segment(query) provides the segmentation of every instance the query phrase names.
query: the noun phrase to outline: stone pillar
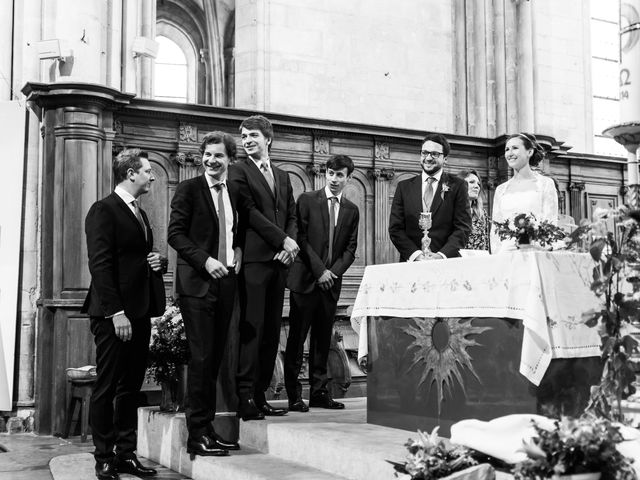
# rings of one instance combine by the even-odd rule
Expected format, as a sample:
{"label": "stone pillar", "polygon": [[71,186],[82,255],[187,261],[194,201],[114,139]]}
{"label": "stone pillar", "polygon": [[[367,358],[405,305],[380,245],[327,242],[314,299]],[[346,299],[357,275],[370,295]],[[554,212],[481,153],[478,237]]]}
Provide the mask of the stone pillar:
{"label": "stone pillar", "polygon": [[628,152],[628,189],[626,203],[633,209],[640,207],[640,185],[638,168],[640,163],[640,146],[638,146],[634,152]]}
{"label": "stone pillar", "polygon": [[0,3],[0,44],[6,46],[0,49],[0,69],[7,81],[0,82],[0,101],[11,100],[13,97],[11,89],[11,85],[8,80],[12,71],[12,49],[5,47],[13,44],[12,42],[14,15],[13,2],[4,1]]}
{"label": "stone pillar", "polygon": [[[155,59],[141,56],[136,58],[138,68],[137,72],[138,76],[138,87],[137,91],[140,98],[153,98],[153,85],[154,65]],[[139,7],[139,36],[155,40],[156,24],[156,0],[140,0]]]}
{"label": "stone pillar", "polygon": [[204,6],[207,28],[207,39],[208,47],[207,51],[208,59],[207,66],[208,64],[207,78],[211,79],[210,84],[212,105],[221,106],[225,105],[224,77],[224,73],[225,64],[223,56],[222,37],[221,39],[217,10],[217,1],[205,1]]}
{"label": "stone pillar", "polygon": [[577,225],[580,221],[586,214],[585,210],[584,197],[583,191],[585,190],[585,182],[572,182],[569,184],[570,200],[570,214],[574,219]]}
{"label": "stone pillar", "polygon": [[93,343],[86,315],[78,313],[86,295],[90,279],[87,263],[86,242],[77,240],[84,237],[84,219],[91,204],[112,191],[112,173],[113,110],[128,103],[133,96],[96,84],[62,83],[50,84],[28,83],[22,91],[41,120],[43,136],[40,214],[42,219],[39,264],[39,282],[41,290],[38,306],[36,402],[36,427],[40,433],[61,432],[69,393],[64,368],[89,364],[94,360]]}
{"label": "stone pillar", "polygon": [[270,0],[236,0],[235,17],[236,42],[235,49],[236,58],[235,67],[235,107],[265,111],[269,110],[270,106],[267,75],[269,58],[268,43],[268,25]]}
{"label": "stone pillar", "polygon": [[389,199],[390,195],[389,182],[395,175],[393,164],[390,158],[390,148],[389,143],[375,139],[373,166],[368,175],[373,178],[374,186],[374,197],[375,203],[374,210],[375,214],[374,233],[374,264],[388,263],[397,261],[397,252],[389,238],[388,230],[390,209],[391,205]]}
{"label": "stone pillar", "polygon": [[487,51],[485,39],[485,0],[468,0],[466,4],[466,23],[467,39],[466,44],[467,66],[466,70],[467,82],[468,127],[467,134],[474,136],[487,136],[487,68]]}

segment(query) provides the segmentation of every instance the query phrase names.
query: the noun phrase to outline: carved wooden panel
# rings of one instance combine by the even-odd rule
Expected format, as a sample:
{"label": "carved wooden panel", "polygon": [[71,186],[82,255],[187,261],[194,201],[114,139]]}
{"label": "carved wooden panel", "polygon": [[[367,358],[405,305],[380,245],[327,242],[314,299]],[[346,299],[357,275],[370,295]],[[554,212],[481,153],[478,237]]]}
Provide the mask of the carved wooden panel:
{"label": "carved wooden panel", "polygon": [[150,163],[152,167],[155,179],[150,190],[147,194],[140,196],[140,202],[141,206],[146,212],[153,231],[154,247],[157,251],[166,256],[168,252],[167,234],[170,205],[169,174],[164,163],[155,159],[150,159]]}

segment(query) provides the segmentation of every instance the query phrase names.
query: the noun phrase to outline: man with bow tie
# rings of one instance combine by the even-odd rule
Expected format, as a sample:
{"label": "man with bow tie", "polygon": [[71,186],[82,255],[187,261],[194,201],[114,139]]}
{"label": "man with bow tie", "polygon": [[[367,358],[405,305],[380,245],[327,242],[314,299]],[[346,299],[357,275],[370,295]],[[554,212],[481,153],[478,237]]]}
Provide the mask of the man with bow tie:
{"label": "man with bow tie", "polygon": [[[400,181],[397,185],[391,209],[388,229],[392,242],[400,253],[400,261],[415,261],[439,259],[459,256],[459,250],[465,247],[471,228],[471,216],[468,198],[468,188],[465,180],[444,172],[443,168],[450,152],[450,145],[443,135],[432,133],[425,136],[421,144],[420,159],[421,173],[412,178]],[[428,235],[431,240],[430,252],[422,252],[423,232],[419,225],[421,212],[431,212],[431,224]]]}
{"label": "man with bow tie", "polygon": [[169,244],[178,252],[176,286],[190,353],[187,377],[187,401],[185,410],[188,431],[187,452],[192,456],[226,456],[229,450],[239,450],[237,442],[223,439],[213,428],[216,409],[216,383],[226,344],[237,292],[237,275],[241,267],[242,255],[237,218],[236,193],[227,178],[229,164],[236,159],[236,145],[233,136],[216,130],[204,136],[200,148],[204,170],[203,175],[180,182],[172,199],[168,236]]}
{"label": "man with bow tie", "polygon": [[239,400],[238,415],[244,420],[261,420],[267,415],[279,416],[287,413],[286,409],[275,408],[266,401],[265,393],[270,384],[278,351],[285,285],[288,269],[298,253],[296,217],[292,186],[287,173],[274,165],[270,156],[273,137],[273,126],[268,119],[260,115],[255,115],[244,120],[240,127],[242,145],[248,157],[229,168],[229,181],[237,190],[239,197],[241,222],[245,225],[243,249],[243,268],[240,275],[240,300],[241,308],[239,365],[236,379]]}
{"label": "man with bow tie", "polygon": [[166,270],[166,258],[153,251],[152,231],[146,215],[138,203],[139,196],[149,192],[154,178],[147,155],[138,149],[125,149],[113,161],[113,170],[116,186],[113,193],[92,205],[86,217],[85,226],[91,283],[82,311],[89,314],[91,331],[95,338],[97,375],[90,403],[89,419],[95,448],[96,476],[104,480],[118,479],[118,473],[127,473],[139,476],[153,476],[157,471],[143,466],[135,456],[138,399],[146,368],[150,334],[150,317],[162,315],[165,308],[165,294],[162,275]]}
{"label": "man with bow tie", "polygon": [[[345,197],[343,191],[352,176],[354,165],[352,159],[345,155],[334,155],[326,163],[326,186],[322,189],[301,194],[297,202],[298,237],[301,250],[290,271],[287,284],[290,290],[290,304],[289,329],[284,362],[285,383],[290,411],[306,412],[310,408],[343,409],[345,404],[333,400],[328,389],[327,363],[336,311],[343,275],[355,259],[357,245],[359,214],[357,206]],[[311,329],[309,349],[309,373],[310,395],[309,406],[302,400],[302,386],[298,378],[302,366],[304,341]]]}

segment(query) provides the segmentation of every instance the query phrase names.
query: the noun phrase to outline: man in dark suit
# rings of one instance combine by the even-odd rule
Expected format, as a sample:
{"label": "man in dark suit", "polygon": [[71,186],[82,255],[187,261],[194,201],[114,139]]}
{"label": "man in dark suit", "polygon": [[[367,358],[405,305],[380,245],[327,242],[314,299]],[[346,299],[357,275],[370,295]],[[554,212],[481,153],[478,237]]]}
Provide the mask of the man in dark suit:
{"label": "man in dark suit", "polygon": [[242,253],[238,242],[237,229],[236,196],[227,180],[228,166],[236,157],[236,141],[228,134],[216,131],[205,135],[200,148],[204,169],[204,175],[180,182],[172,199],[168,236],[169,244],[178,252],[176,287],[190,351],[190,360],[188,369],[186,417],[188,430],[187,451],[192,455],[215,456],[227,455],[229,450],[239,450],[239,444],[222,439],[215,431],[212,423],[215,417],[216,397],[216,381],[225,347],[237,289],[236,275],[240,270]]}
{"label": "man in dark suit", "polygon": [[327,362],[337,305],[341,290],[342,276],[354,261],[357,245],[359,214],[357,206],[343,196],[343,189],[351,178],[354,167],[353,161],[347,155],[335,155],[326,162],[326,188],[301,194],[297,202],[298,239],[301,251],[290,270],[287,284],[290,290],[290,324],[284,363],[285,384],[289,401],[289,411],[308,412],[308,407],[302,399],[302,386],[298,378],[302,365],[304,343],[310,328],[309,364],[310,406],[332,409],[343,409],[345,404],[333,400],[328,391]]}
{"label": "man in dark suit", "polygon": [[89,314],[91,330],[95,338],[97,375],[91,399],[89,416],[95,450],[96,474],[99,479],[118,479],[118,472],[142,476],[154,476],[157,471],[143,466],[135,456],[138,399],[146,368],[150,334],[150,317],[161,315],[165,309],[165,294],[162,274],[166,268],[166,259],[152,251],[153,243],[152,231],[145,212],[139,208],[137,198],[149,191],[154,178],[149,161],[144,153],[137,149],[128,149],[120,153],[113,162],[113,169],[116,185],[113,193],[92,205],[86,217],[85,226],[91,283],[82,311]]}
{"label": "man in dark suit", "polygon": [[240,277],[241,318],[240,323],[240,350],[237,380],[239,403],[238,414],[244,421],[264,419],[264,415],[283,415],[287,413],[286,409],[273,408],[266,400],[265,393],[271,380],[279,344],[284,292],[288,267],[293,261],[299,250],[296,240],[297,231],[292,187],[287,173],[273,165],[269,156],[273,135],[273,127],[267,118],[257,115],[245,119],[240,126],[242,145],[249,157],[231,166],[229,170],[229,182],[238,192],[241,208],[241,220],[246,226],[243,248],[244,264]]}
{"label": "man in dark suit", "polygon": [[[423,140],[420,154],[422,174],[398,183],[392,204],[389,223],[389,233],[393,243],[400,253],[400,261],[413,261],[439,259],[459,256],[459,250],[464,247],[471,229],[471,218],[467,185],[464,180],[443,171],[451,147],[445,137],[439,134],[427,134]],[[419,226],[420,212],[432,212],[432,225],[429,231],[430,247],[431,252],[423,253],[421,247],[423,232]]]}

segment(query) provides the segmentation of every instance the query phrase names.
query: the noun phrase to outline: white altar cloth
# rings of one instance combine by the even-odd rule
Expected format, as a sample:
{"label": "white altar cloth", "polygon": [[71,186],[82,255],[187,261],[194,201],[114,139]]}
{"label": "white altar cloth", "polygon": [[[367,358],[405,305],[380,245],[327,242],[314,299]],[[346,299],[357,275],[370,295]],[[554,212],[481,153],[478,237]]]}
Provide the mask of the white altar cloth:
{"label": "white altar cloth", "polygon": [[535,385],[539,384],[552,358],[569,358],[599,356],[601,341],[596,329],[585,326],[583,315],[600,309],[600,301],[589,288],[595,263],[588,254],[523,250],[496,255],[471,258],[455,258],[433,261],[366,266],[351,316],[352,327],[359,333],[359,359],[368,354],[366,316],[413,317],[504,317],[522,320],[524,327],[520,372]]}

